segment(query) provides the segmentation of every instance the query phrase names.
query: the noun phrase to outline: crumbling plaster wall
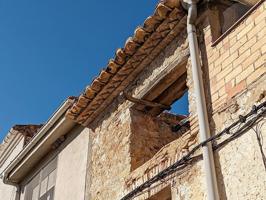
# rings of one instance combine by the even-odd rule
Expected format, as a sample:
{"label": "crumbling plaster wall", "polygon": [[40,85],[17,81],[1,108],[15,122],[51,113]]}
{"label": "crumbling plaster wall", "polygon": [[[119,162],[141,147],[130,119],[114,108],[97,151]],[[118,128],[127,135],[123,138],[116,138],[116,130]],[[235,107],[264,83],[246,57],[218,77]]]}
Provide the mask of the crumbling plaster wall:
{"label": "crumbling plaster wall", "polygon": [[[205,74],[205,84],[206,98],[208,102],[209,117],[210,121],[212,134],[216,134],[233,123],[238,120],[239,115],[245,115],[251,110],[253,105],[265,101],[266,69],[266,2],[264,1],[248,16],[216,45],[212,46],[212,38],[211,29],[208,23],[208,17],[200,26],[199,35],[199,39],[201,50],[201,56],[203,60],[203,70]],[[221,199],[266,199],[266,175],[264,166],[257,139],[255,132],[251,129],[240,137],[226,145],[214,154],[218,181],[219,192]],[[253,127],[254,129],[259,128],[262,140],[266,138],[265,118]],[[263,143],[262,149],[266,152],[266,147]]]}
{"label": "crumbling plaster wall", "polygon": [[[234,122],[239,114],[247,113],[262,92],[264,83],[256,84],[260,80],[265,80],[264,74],[266,69],[265,64],[265,12],[265,2],[258,8],[215,47],[211,47],[211,34],[208,20],[198,26],[198,31],[204,78],[204,84],[212,134],[217,133],[228,125]],[[190,62],[187,64],[188,73],[187,84],[189,88],[189,106],[191,127],[189,131],[181,137],[166,145],[150,159],[131,173],[132,155],[132,122],[132,113],[130,109],[132,103],[125,101],[123,97],[119,96],[92,126],[93,131],[92,154],[90,192],[91,199],[118,199],[178,160],[197,144],[198,124]],[[215,153],[215,160],[221,199],[264,199],[265,177],[258,174],[265,173],[254,134],[248,132],[242,137]],[[136,199],[147,199],[169,185],[172,187],[172,199],[206,199],[206,186],[200,153],[198,151],[199,159],[194,163],[183,170],[178,172],[168,179],[157,184]],[[152,84],[168,66],[182,58],[187,52],[186,31],[176,38],[139,76],[126,90],[136,97],[142,97]],[[242,107],[231,114],[229,107],[234,104],[230,102],[235,102]],[[263,136],[265,136],[265,128],[263,128]]]}
{"label": "crumbling plaster wall", "polygon": [[[132,118],[133,113],[130,108],[133,104],[126,100],[120,95],[109,107],[94,123],[90,128],[93,130],[92,139],[91,169],[90,167],[91,179],[89,189],[90,198],[97,200],[110,199],[117,200],[123,197],[128,191],[128,186],[126,183],[131,173],[132,167],[133,156],[137,156],[141,159],[141,152],[136,153],[139,145],[142,150],[143,155],[149,151],[148,147],[152,141],[159,145],[159,149],[164,142],[157,140],[152,140],[156,137],[149,131],[151,140],[147,139],[148,136],[139,132],[141,128],[132,127],[132,120],[135,121],[141,120],[142,117],[145,120],[144,116],[135,118],[137,115]],[[177,65],[181,62],[188,56],[188,44],[186,40],[186,33],[185,31],[175,38],[171,43],[152,63],[143,70],[139,76],[126,90],[135,97],[139,98],[143,96],[151,86],[160,76],[163,71],[173,64]],[[200,180],[198,178],[194,185],[198,185],[197,188],[201,188]],[[170,162],[160,166],[160,170],[166,167]],[[156,121],[148,117],[151,123],[152,124],[157,123]],[[187,175],[192,177],[191,178],[192,183],[195,178],[196,177],[192,175]],[[202,192],[195,192],[191,189],[191,194],[197,194]],[[193,137],[189,133],[188,131],[187,138]],[[136,141],[138,138],[141,142]],[[156,135],[159,131],[155,131]],[[199,169],[196,166],[196,171]],[[167,153],[163,155],[167,156]],[[140,174],[141,176],[145,174]]]}
{"label": "crumbling plaster wall", "polygon": [[[160,172],[173,164],[187,154],[194,146],[198,144],[198,128],[197,115],[195,103],[195,97],[190,60],[188,58],[187,69],[187,85],[189,89],[188,91],[189,105],[189,113],[190,129],[185,133],[160,149],[151,159],[131,173],[126,180],[127,192],[131,191]],[[148,199],[162,190],[166,187],[171,187],[171,195],[173,200],[199,200],[206,199],[206,185],[205,183],[202,159],[200,151],[197,151],[195,162],[183,169],[179,170],[175,173],[159,182],[152,185],[149,190],[144,191],[144,192],[133,199],[140,200]]]}
{"label": "crumbling plaster wall", "polygon": [[[248,131],[243,135],[222,148],[215,154],[217,171],[220,190],[221,199],[266,199],[266,169],[263,163],[263,156],[260,151],[260,148],[255,130],[257,130],[262,141],[266,139],[266,119],[264,118],[254,125],[251,130]],[[223,112],[216,113],[213,117],[217,131],[225,128],[238,119],[240,115],[245,115],[250,111],[253,105],[266,101],[266,98],[261,99],[260,97],[265,91],[266,75],[255,83],[251,85],[244,91],[234,98],[234,99]],[[262,143],[262,148],[264,151],[264,157],[266,152],[266,143]]]}
{"label": "crumbling plaster wall", "polygon": [[178,138],[180,136],[176,133],[172,132],[171,126],[167,124],[159,118],[153,117],[142,112],[133,110],[131,112],[131,133],[130,142],[131,164],[131,169],[132,171],[140,166],[149,160],[163,147],[167,144]]}

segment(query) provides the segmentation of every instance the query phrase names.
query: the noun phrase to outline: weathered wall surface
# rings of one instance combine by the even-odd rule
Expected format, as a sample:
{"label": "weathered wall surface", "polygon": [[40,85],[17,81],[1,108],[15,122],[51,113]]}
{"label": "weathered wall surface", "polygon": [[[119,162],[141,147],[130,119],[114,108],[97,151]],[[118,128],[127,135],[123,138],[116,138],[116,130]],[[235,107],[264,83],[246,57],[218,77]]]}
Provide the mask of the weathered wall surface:
{"label": "weathered wall surface", "polygon": [[[260,151],[260,146],[257,139],[256,130],[262,141],[266,138],[266,119],[264,118],[243,135],[222,148],[215,154],[218,178],[221,192],[220,193],[223,199],[266,199],[266,175],[265,171],[266,169],[263,163],[263,155]],[[215,123],[216,129],[222,129],[229,125],[234,121],[238,120],[239,114],[243,115],[250,111],[251,107],[260,100],[261,95],[265,89],[266,79],[265,75],[262,79],[249,86],[246,91],[236,96],[234,103],[231,104],[230,107],[223,112],[214,115],[213,117]],[[266,144],[262,143],[261,147],[266,154]],[[266,100],[264,97],[262,101]]]}
{"label": "weathered wall surface", "polygon": [[[13,160],[19,153],[23,148],[24,142],[24,137],[19,134],[18,135],[12,138],[12,140],[17,140],[10,146],[15,146],[11,148],[7,158],[4,162],[0,168],[0,174],[2,174],[5,169]],[[17,191],[16,187],[4,184],[2,179],[0,179],[0,195],[1,199],[13,200],[17,200],[16,197],[16,191]]]}
{"label": "weathered wall surface", "polygon": [[159,118],[153,117],[138,111],[132,110],[131,113],[131,135],[130,139],[131,167],[131,171],[139,167],[143,164],[149,160],[163,147],[167,144],[178,138],[180,136],[176,133],[172,132],[171,127]]}
{"label": "weathered wall surface", "polygon": [[88,151],[89,143],[89,129],[80,127],[78,127],[70,132],[68,138],[65,142],[60,148],[60,152],[58,155],[57,171],[55,191],[55,200],[67,200],[80,199],[80,200],[84,199],[85,191],[85,187],[87,160]]}
{"label": "weathered wall surface", "polygon": [[217,111],[238,93],[246,89],[246,87],[261,77],[266,71],[266,60],[265,56],[266,48],[266,21],[265,2],[258,8],[220,42],[215,47],[211,47],[211,34],[210,27],[205,28],[206,55],[208,59],[208,63],[205,64],[205,68],[207,68],[210,81],[209,81],[212,106],[213,111]]}
{"label": "weathered wall surface", "polygon": [[[205,81],[207,86],[208,96],[211,127],[212,132],[219,132],[237,120],[239,115],[243,115],[249,112],[253,105],[265,101],[266,69],[266,3],[264,2],[238,26],[221,41],[215,46],[211,48],[211,36],[210,27],[208,26],[203,29],[205,44],[201,39],[201,49],[202,57],[208,58],[208,62],[204,62],[204,69],[207,74]],[[219,150],[215,155],[216,168],[217,168],[218,181],[221,199],[266,199],[266,175],[256,135],[254,131],[250,130],[242,136]],[[261,138],[266,138],[265,123],[265,119],[253,127],[254,129],[258,128]],[[262,149],[266,150],[265,143]]]}
{"label": "weathered wall surface", "polygon": [[101,126],[97,127],[94,134],[92,135],[93,139],[92,144],[91,164],[90,172],[91,176],[90,187],[90,195],[89,199],[101,200],[102,199],[119,199],[124,189],[124,177],[130,173],[131,163],[129,146],[130,128],[130,112],[125,103],[119,107],[119,109],[112,113],[110,117],[102,122]]}
{"label": "weathered wall surface", "polygon": [[[90,171],[92,178],[89,191],[91,199],[118,199],[178,160],[197,144],[198,140],[197,136],[198,130],[194,92],[190,66],[188,61],[188,80],[189,94],[191,127],[189,131],[163,147],[159,145],[160,150],[149,152],[148,146],[157,143],[152,140],[150,141],[139,133],[143,126],[145,132],[157,132],[146,127],[155,125],[156,120],[146,124],[139,117],[135,118],[130,109],[132,103],[124,100],[122,96],[118,97],[93,125],[91,166]],[[211,37],[210,28],[207,21],[203,27],[200,24],[199,39],[201,50],[201,56],[203,60],[204,83],[212,133],[218,133],[236,120],[239,114],[246,114],[254,103],[258,103],[263,100],[265,92],[265,74],[266,70],[265,61],[266,24],[265,15],[266,6],[264,2],[259,8],[250,15],[215,47],[211,47]],[[230,143],[215,153],[215,160],[221,199],[265,199],[265,171],[255,134],[251,130],[240,138]],[[200,156],[197,161],[165,180],[152,186],[150,190],[145,192],[135,199],[147,199],[169,185],[172,189],[172,199],[206,199],[206,187],[201,158]],[[187,53],[186,33],[173,41],[139,76],[127,89],[134,97],[142,97],[147,91],[155,80],[170,66]],[[134,161],[134,156],[142,154],[148,159]],[[262,137],[265,137],[265,126],[261,126]],[[132,171],[132,165],[135,161],[138,167]],[[132,127],[132,122],[137,122],[140,127]],[[142,149],[134,152],[134,147],[138,148]],[[140,143],[137,138],[143,139]],[[143,148],[145,142],[147,148]]]}
{"label": "weathered wall surface", "polygon": [[[130,108],[132,104],[124,99],[121,96],[116,99],[102,115],[98,117],[98,120],[91,126],[94,131],[92,138],[92,145],[91,166],[90,171],[92,179],[89,181],[90,189],[89,195],[91,199],[118,199],[122,197],[125,192],[125,182],[126,176],[130,174],[131,170],[131,154],[130,150],[131,126],[131,115]],[[127,90],[132,93],[133,96],[140,97],[144,95],[147,90],[158,78],[161,72],[167,69],[171,63],[179,63],[188,52],[187,49],[187,43],[184,39],[179,41],[176,39],[153,61],[151,65],[146,68]],[[183,33],[181,37],[185,38]]]}

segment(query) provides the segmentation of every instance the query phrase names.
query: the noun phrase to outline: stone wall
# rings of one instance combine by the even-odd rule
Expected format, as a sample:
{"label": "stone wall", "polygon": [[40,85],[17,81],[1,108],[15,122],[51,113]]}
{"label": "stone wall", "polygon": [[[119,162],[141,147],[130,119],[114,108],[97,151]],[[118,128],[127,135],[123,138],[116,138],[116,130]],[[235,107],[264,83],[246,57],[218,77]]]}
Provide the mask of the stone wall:
{"label": "stone wall", "polygon": [[93,141],[92,140],[90,171],[91,177],[89,189],[89,199],[101,200],[104,199],[119,199],[124,191],[124,180],[125,176],[129,174],[131,170],[131,162],[129,141],[130,135],[130,127],[131,123],[130,116],[130,112],[127,104],[124,103],[115,111],[110,112],[110,117],[102,121],[101,125],[97,127],[92,135]]}
{"label": "stone wall", "polygon": [[[151,127],[147,127],[147,124],[142,123],[143,127],[135,125],[132,126],[132,121],[139,121],[134,116],[131,110],[132,103],[119,96],[109,107],[95,122],[91,127],[94,132],[92,135],[92,145],[91,166],[90,171],[91,175],[90,186],[90,199],[120,199],[128,191],[126,183],[127,179],[131,172],[135,167],[131,164],[135,162],[137,166],[142,164],[165,144],[171,141],[172,137],[164,137],[170,139],[166,142],[158,139],[154,140],[143,135],[143,137],[139,131],[143,128],[144,132],[148,132],[148,128],[152,129]],[[135,97],[139,98],[146,94],[146,93],[156,81],[160,75],[172,65],[176,66],[181,62],[183,63],[184,57],[187,57],[188,53],[188,44],[185,38],[185,31],[177,38],[148,66],[144,70],[139,76],[125,91],[130,92]],[[148,116],[142,115],[143,119],[150,119],[150,125],[153,124],[158,127],[155,134],[160,135],[159,132],[160,126]],[[138,153],[137,151],[139,143],[145,158],[140,161],[133,160],[138,157],[137,160],[141,158],[140,150]],[[149,145],[154,149],[150,152]]]}
{"label": "stone wall", "polygon": [[171,126],[167,124],[159,118],[153,117],[149,115],[138,111],[132,110],[131,113],[131,130],[130,145],[131,169],[132,171],[140,166],[152,158],[162,147],[178,138],[180,136],[176,133],[172,132]]}
{"label": "stone wall", "polygon": [[[190,62],[188,61],[187,67],[188,71],[187,83],[189,91],[190,130],[181,136],[176,138],[166,137],[166,141],[153,140],[154,133],[159,137],[158,121],[142,113],[135,115],[131,110],[132,103],[125,101],[121,94],[109,107],[94,123],[91,127],[92,132],[92,150],[90,168],[91,179],[89,183],[89,192],[90,199],[100,200],[107,199],[118,200],[132,190],[175,162],[183,156],[198,143],[198,124]],[[266,3],[264,2],[239,25],[213,48],[211,41],[211,34],[208,17],[198,25],[201,58],[203,66],[204,84],[212,135],[219,132],[238,119],[238,114],[246,114],[251,108],[253,104],[265,101],[265,75],[266,69],[265,60],[266,24],[265,15]],[[265,199],[265,171],[255,135],[251,129],[240,138],[227,145],[215,153],[215,161],[218,180],[219,192],[222,199]],[[206,199],[206,187],[201,152],[197,151],[197,160],[188,166],[151,187],[134,199],[148,199],[167,187],[171,187],[172,199],[188,199],[199,200]],[[139,99],[148,91],[150,87],[172,63],[177,64],[188,53],[187,48],[186,34],[185,29],[153,62],[149,67],[148,65],[139,76],[126,90]],[[265,137],[265,126],[261,126],[261,136]],[[158,147],[150,151],[149,145]]]}

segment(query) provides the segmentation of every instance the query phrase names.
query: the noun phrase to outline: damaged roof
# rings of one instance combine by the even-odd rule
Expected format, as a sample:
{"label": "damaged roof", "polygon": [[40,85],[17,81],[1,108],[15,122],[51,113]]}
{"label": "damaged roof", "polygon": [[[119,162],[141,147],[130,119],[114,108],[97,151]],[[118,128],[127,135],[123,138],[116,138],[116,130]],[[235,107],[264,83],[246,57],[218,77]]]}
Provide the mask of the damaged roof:
{"label": "damaged roof", "polygon": [[85,126],[92,122],[125,88],[146,66],[150,64],[153,60],[185,27],[186,23],[186,14],[181,5],[179,0],[163,0],[157,5],[153,15],[149,16],[144,22],[142,26],[137,27],[133,36],[127,39],[123,48],[118,49],[115,54],[114,58],[109,60],[106,68],[102,70],[98,76],[92,82],[79,97],[75,104],[69,109],[66,115],[69,118]]}
{"label": "damaged roof", "polygon": [[34,125],[30,124],[32,125],[17,125],[13,126],[6,136],[3,141],[0,145],[0,159],[5,150],[9,148],[10,144],[10,143],[14,142],[14,138],[18,135],[23,135],[21,136],[25,137],[24,145],[35,135],[42,126],[43,125]]}

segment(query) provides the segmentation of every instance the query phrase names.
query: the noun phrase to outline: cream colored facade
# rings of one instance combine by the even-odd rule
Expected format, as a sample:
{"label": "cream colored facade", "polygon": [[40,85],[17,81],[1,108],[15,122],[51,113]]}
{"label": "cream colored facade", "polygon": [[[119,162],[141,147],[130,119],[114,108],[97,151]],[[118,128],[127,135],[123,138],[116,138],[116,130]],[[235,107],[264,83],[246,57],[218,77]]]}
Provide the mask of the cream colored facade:
{"label": "cream colored facade", "polygon": [[1,150],[0,151],[1,152],[0,159],[1,162],[0,169],[1,178],[0,183],[0,199],[7,200],[17,200],[16,196],[17,192],[17,188],[13,186],[4,184],[2,180],[4,171],[5,169],[19,153],[23,148],[24,141],[24,137],[19,133],[13,130],[10,130],[5,140],[0,146]]}
{"label": "cream colored facade", "polygon": [[39,171],[52,160],[56,158],[56,177],[55,184],[54,199],[63,200],[84,199],[85,191],[85,182],[88,151],[89,140],[88,133],[88,129],[81,127],[72,129],[68,134],[69,135],[65,142],[54,152],[49,155],[38,165],[34,171],[34,173],[30,173],[25,179],[22,184],[21,191],[21,195],[20,200],[27,200],[25,195],[27,190],[27,184],[33,177]]}
{"label": "cream colored facade", "polygon": [[[86,179],[89,148],[89,129],[76,124],[64,118],[65,110],[72,105],[72,100],[67,100],[52,117],[48,120],[46,124],[42,126],[31,140],[25,146],[25,136],[17,131],[11,130],[4,143],[1,147],[1,174],[3,180],[7,175],[11,178],[0,182],[0,199],[11,200],[59,199],[69,200],[76,199],[85,199]],[[38,139],[41,134],[43,136]]]}

